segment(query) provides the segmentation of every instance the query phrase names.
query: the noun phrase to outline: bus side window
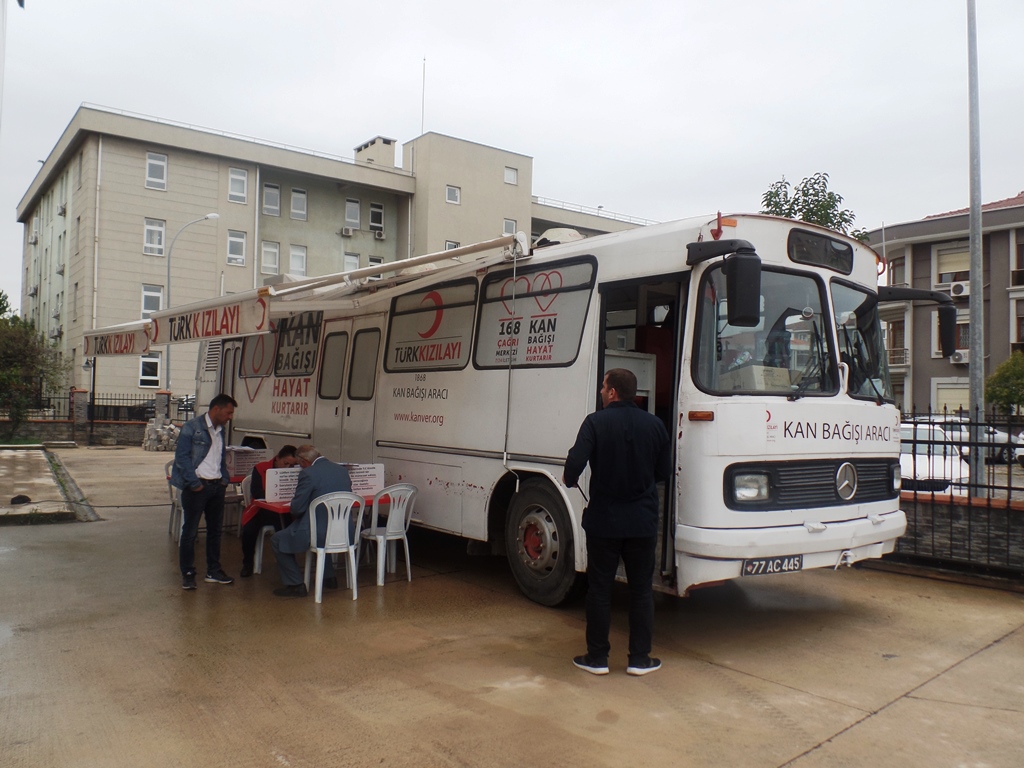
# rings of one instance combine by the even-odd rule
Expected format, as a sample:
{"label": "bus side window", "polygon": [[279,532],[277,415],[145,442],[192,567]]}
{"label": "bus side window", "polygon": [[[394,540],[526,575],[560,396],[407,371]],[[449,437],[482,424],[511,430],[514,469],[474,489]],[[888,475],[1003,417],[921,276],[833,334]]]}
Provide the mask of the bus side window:
{"label": "bus side window", "polygon": [[379,328],[357,331],[354,338],[352,362],[350,368],[348,397],[354,400],[369,400],[373,398],[377,369],[377,365],[381,334]]}
{"label": "bus side window", "polygon": [[343,376],[348,346],[348,332],[332,333],[326,337],[323,350],[318,395],[321,399],[340,399],[342,392]]}

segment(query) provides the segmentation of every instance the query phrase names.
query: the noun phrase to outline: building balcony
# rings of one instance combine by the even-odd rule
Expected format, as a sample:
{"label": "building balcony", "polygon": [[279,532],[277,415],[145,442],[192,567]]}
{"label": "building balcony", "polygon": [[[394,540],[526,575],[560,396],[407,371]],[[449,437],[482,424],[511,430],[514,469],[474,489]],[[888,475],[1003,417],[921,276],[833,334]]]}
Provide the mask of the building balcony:
{"label": "building balcony", "polygon": [[905,348],[887,348],[888,365],[893,366],[908,366],[910,363],[909,349]]}

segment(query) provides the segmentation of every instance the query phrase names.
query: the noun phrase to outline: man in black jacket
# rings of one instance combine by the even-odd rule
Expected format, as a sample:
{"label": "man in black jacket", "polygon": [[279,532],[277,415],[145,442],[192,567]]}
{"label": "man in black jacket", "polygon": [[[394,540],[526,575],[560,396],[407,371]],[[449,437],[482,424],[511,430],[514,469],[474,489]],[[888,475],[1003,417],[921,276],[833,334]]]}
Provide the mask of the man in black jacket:
{"label": "man in black jacket", "polygon": [[671,473],[671,441],[662,420],[640,409],[634,402],[637,383],[635,375],[624,368],[607,371],[600,392],[604,408],[587,416],[565,461],[563,481],[567,487],[575,487],[588,461],[591,467],[590,500],[581,522],[586,533],[588,589],[586,601],[587,628],[586,632],[587,654],[572,659],[575,666],[597,675],[608,674],[611,591],[620,558],[624,563],[629,589],[629,640],[627,673],[640,676],[660,668],[660,660],[650,657],[653,627],[653,578],[658,530],[659,501],[656,481],[668,479]]}

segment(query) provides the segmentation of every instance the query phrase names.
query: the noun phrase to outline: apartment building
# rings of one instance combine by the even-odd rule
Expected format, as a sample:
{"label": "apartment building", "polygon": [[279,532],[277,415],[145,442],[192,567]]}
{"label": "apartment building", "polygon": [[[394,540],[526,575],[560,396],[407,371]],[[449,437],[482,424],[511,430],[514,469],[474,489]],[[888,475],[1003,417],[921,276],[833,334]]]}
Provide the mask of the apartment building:
{"label": "apartment building", "polygon": [[[534,196],[532,157],[430,132],[405,143],[399,166],[396,140],[379,135],[357,146],[351,159],[91,105],[80,106],[20,201],[16,213],[24,228],[21,309],[72,363],[72,384],[89,387],[92,379],[81,367],[85,330],[136,321],[160,309],[250,289],[269,282],[365,267],[476,242],[521,230],[536,236],[554,226],[572,227],[588,235],[621,230],[652,222]],[[176,395],[193,391],[198,345],[176,348],[168,366],[162,347],[139,357],[103,358],[95,371],[97,391],[131,394],[152,391],[167,384]]]}
{"label": "apartment building", "polygon": [[[1015,197],[986,204],[982,208],[983,295],[973,297],[970,290],[969,217],[967,208],[869,232],[871,245],[888,259],[886,283],[945,292],[952,296],[957,305],[956,353],[949,359],[940,357],[937,316],[935,304],[896,302],[883,306],[890,367],[898,405],[906,412],[965,408],[969,407],[969,364],[983,364],[986,378],[1015,350],[1024,350],[1024,192]],[[969,302],[984,301],[984,360],[979,361],[969,348]]]}

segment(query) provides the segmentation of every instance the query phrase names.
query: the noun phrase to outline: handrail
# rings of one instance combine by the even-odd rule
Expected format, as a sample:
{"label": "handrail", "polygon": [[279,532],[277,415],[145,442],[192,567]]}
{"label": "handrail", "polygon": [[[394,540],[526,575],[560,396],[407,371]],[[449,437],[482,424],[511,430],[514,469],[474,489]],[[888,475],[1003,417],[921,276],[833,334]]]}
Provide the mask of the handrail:
{"label": "handrail", "polygon": [[612,212],[600,207],[594,207],[541,197],[532,196],[533,202],[542,205],[618,221],[646,226],[661,223],[658,221]]}

